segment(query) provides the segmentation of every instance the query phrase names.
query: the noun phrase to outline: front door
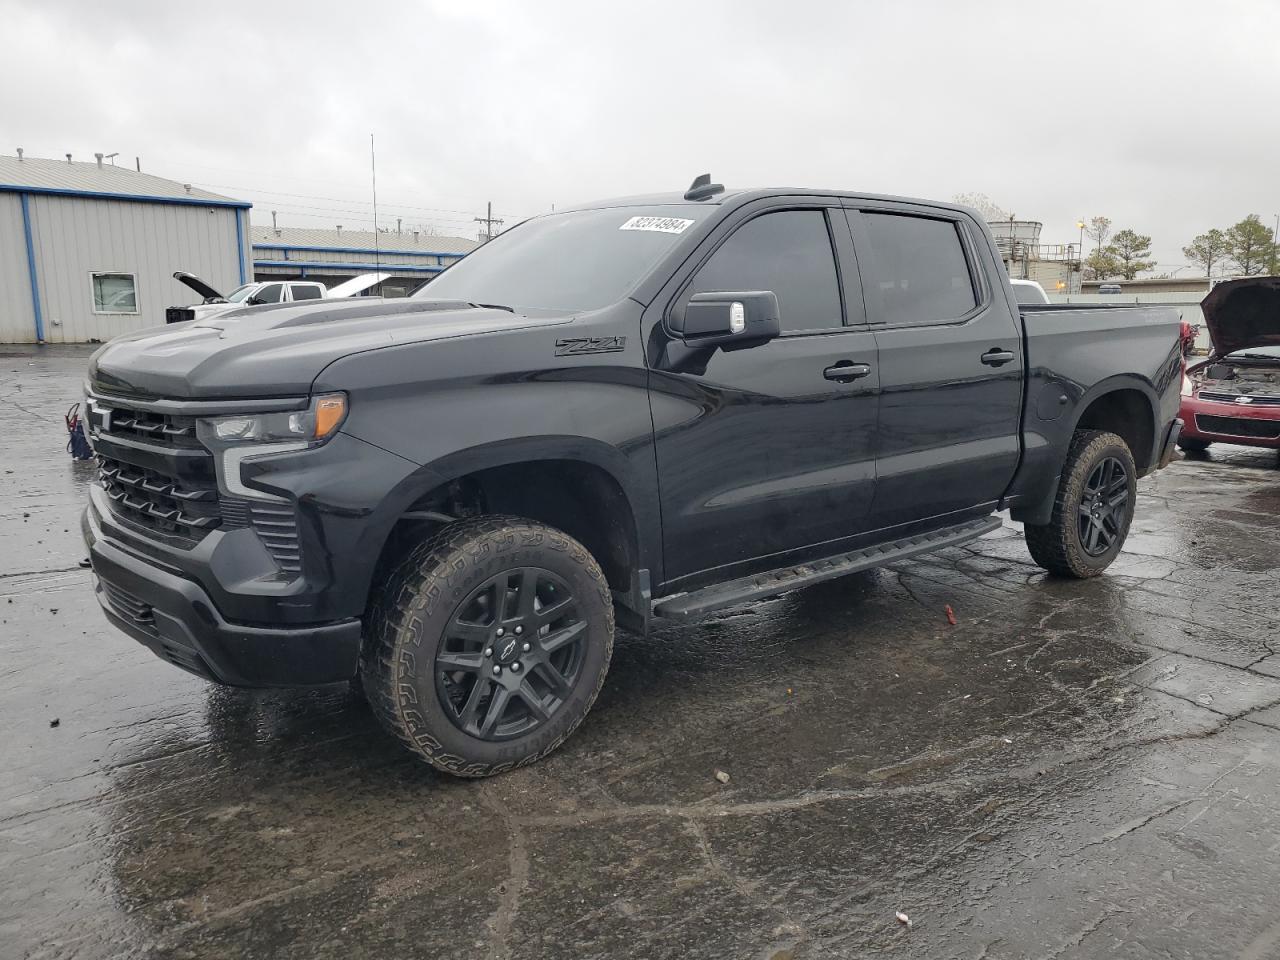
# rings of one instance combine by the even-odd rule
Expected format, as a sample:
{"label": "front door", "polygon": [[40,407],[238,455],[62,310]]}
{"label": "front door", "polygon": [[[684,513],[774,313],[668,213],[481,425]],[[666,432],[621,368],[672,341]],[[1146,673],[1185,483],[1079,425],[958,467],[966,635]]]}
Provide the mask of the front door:
{"label": "front door", "polygon": [[873,511],[879,527],[933,520],[941,526],[968,513],[990,511],[1007,487],[1018,464],[1024,361],[1019,318],[1012,312],[1002,287],[994,287],[984,279],[1004,270],[967,220],[909,208],[875,207],[849,213],[867,295],[867,310],[878,346],[881,392],[877,453],[878,482]]}
{"label": "front door", "polygon": [[[864,531],[875,487],[874,439],[879,385],[874,335],[866,328],[851,240],[841,209],[834,205],[778,208],[776,204],[744,208],[695,256],[704,258],[671,303],[708,291],[772,291],[777,295],[783,334],[777,339],[755,347],[730,351],[714,350],[692,369],[659,361],[652,364],[651,395],[662,514],[666,587],[686,590],[704,582],[777,566],[803,555],[838,552],[840,541]],[[653,339],[664,337],[664,326],[656,327]]]}

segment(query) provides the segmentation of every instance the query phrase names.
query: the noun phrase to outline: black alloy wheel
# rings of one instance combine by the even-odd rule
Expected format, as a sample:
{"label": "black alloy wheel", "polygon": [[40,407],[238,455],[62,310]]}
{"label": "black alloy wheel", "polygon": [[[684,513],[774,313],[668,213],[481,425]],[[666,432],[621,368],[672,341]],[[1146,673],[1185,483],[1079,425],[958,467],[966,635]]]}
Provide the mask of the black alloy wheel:
{"label": "black alloy wheel", "polygon": [[1078,514],[1078,530],[1080,542],[1086,553],[1096,557],[1106,554],[1118,537],[1122,536],[1127,515],[1129,479],[1124,465],[1115,457],[1108,457],[1098,462],[1089,475],[1080,498]]}
{"label": "black alloy wheel", "polygon": [[611,659],[615,627],[611,588],[597,561],[579,541],[557,529],[527,518],[490,514],[445,525],[407,552],[381,581],[366,610],[359,682],[378,721],[413,753],[440,769],[464,777],[492,776],[537,761],[559,748],[586,717],[602,688]]}
{"label": "black alloy wheel", "polygon": [[1121,552],[1132,522],[1137,494],[1136,482],[1138,471],[1130,448],[1123,438],[1111,432],[1085,429],[1074,432],[1065,457],[1050,513],[1045,523],[1024,522],[1024,531],[1028,548],[1035,562],[1052,574],[1080,579],[1099,576]]}
{"label": "black alloy wheel", "polygon": [[449,719],[466,734],[484,741],[502,741],[528,734],[549,721],[565,703],[582,673],[587,623],[579,614],[577,603],[566,580],[541,567],[520,567],[502,571],[476,588],[454,609],[436,657],[436,680],[439,697]]}

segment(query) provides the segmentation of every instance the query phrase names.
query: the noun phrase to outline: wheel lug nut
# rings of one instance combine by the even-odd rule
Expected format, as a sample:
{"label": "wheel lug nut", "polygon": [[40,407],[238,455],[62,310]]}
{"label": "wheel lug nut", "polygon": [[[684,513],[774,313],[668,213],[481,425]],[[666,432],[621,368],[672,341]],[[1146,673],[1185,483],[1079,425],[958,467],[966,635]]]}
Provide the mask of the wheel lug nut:
{"label": "wheel lug nut", "polygon": [[493,647],[488,647],[484,649],[483,654],[486,657],[491,657],[493,654]]}
{"label": "wheel lug nut", "polygon": [[531,643],[525,642],[522,646],[522,652],[531,652]]}
{"label": "wheel lug nut", "polygon": [[505,632],[504,628],[500,627],[496,630],[496,637],[500,637],[504,636]]}
{"label": "wheel lug nut", "polygon": [[501,675],[502,669],[500,665],[494,665],[492,671],[495,676]]}
{"label": "wheel lug nut", "polygon": [[522,634],[523,632],[523,627],[521,626],[516,626],[514,632],[518,635]]}
{"label": "wheel lug nut", "polygon": [[517,661],[511,664],[511,668],[512,672],[519,672],[521,668],[521,664]]}

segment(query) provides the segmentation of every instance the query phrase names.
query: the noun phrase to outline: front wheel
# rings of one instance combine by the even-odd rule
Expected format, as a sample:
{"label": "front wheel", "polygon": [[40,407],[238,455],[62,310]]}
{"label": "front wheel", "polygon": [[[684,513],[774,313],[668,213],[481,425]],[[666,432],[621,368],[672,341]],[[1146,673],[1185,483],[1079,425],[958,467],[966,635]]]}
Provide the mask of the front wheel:
{"label": "front wheel", "polygon": [[602,685],[611,659],[614,631],[613,611],[607,581],[595,560],[579,542],[552,527],[515,517],[487,517],[453,523],[409,554],[383,586],[367,617],[361,672],[365,693],[380,722],[423,759],[457,776],[490,776],[539,759],[556,749],[587,715]]}
{"label": "front wheel", "polygon": [[1136,497],[1136,469],[1131,452],[1122,437],[1109,432],[1081,430],[1074,433],[1063,469],[1050,521],[1044,525],[1025,525],[1025,537],[1030,553],[1037,564],[1054,574],[1078,578],[1094,577],[1104,571],[1120,552],[1132,521]]}

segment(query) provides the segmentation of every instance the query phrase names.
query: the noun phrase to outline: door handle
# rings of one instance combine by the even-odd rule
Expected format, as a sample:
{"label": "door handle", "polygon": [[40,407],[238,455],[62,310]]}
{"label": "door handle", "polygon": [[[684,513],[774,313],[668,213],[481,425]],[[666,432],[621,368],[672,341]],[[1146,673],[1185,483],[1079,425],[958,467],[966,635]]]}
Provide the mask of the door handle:
{"label": "door handle", "polygon": [[823,375],[826,379],[841,383],[847,383],[868,376],[871,371],[870,365],[865,363],[855,363],[848,361],[841,361],[824,369]]}
{"label": "door handle", "polygon": [[998,348],[991,348],[981,356],[981,363],[994,367],[998,367],[1015,359],[1015,354],[1011,351]]}

